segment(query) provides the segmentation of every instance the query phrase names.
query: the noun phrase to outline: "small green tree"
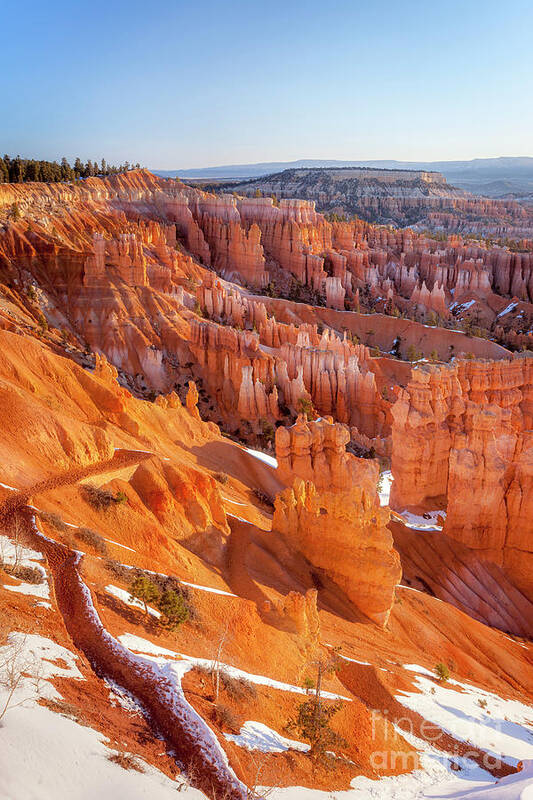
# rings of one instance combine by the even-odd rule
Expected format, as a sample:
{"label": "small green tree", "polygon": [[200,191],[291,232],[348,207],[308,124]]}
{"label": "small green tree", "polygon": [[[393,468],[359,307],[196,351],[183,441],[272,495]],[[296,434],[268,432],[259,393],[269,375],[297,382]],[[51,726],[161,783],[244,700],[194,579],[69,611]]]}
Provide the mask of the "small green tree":
{"label": "small green tree", "polygon": [[20,209],[18,203],[14,202],[12,205],[11,209],[12,217],[15,222],[19,221],[21,217],[21,214]]}
{"label": "small green tree", "polygon": [[298,414],[304,414],[308,420],[314,419],[313,418],[314,413],[312,401],[308,398],[304,397],[300,397],[297,401],[296,405],[296,409]]}
{"label": "small green tree", "polygon": [[138,575],[132,582],[129,587],[130,595],[130,600],[138,599],[143,603],[145,615],[148,615],[148,609],[147,604],[151,602],[156,602],[160,601],[161,595],[157,586],[145,575]]}
{"label": "small green tree", "polygon": [[309,678],[304,679],[304,686],[307,692],[307,699],[298,706],[296,716],[290,720],[287,726],[287,731],[297,733],[299,737],[310,743],[310,754],[316,757],[324,757],[327,751],[335,747],[346,746],[346,742],[344,738],[330,727],[331,718],[343,707],[341,702],[324,705],[322,697],[322,681],[326,675],[336,671],[339,665],[338,650],[334,649],[325,656],[317,658],[312,664],[316,669],[316,681]]}
{"label": "small green tree", "polygon": [[161,596],[157,604],[159,610],[164,618],[164,625],[172,631],[188,619],[190,614],[186,601],[182,594],[173,590],[165,590]]}
{"label": "small green tree", "polygon": [[435,672],[440,681],[445,682],[449,681],[450,675],[450,670],[444,663],[440,662],[435,666]]}

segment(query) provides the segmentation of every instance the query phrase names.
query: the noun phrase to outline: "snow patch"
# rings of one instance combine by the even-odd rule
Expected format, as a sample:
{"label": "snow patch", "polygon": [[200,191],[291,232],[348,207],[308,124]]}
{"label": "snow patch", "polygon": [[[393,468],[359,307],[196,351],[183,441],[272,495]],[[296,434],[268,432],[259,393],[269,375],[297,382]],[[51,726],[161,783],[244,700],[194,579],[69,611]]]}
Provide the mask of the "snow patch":
{"label": "snow patch", "polygon": [[406,527],[416,530],[427,531],[442,531],[443,526],[438,524],[438,517],[446,518],[446,510],[432,510],[419,515],[404,510],[400,512],[395,512],[402,520]]}
{"label": "snow patch", "polygon": [[[39,598],[44,601],[50,600],[50,594],[46,571],[43,566],[39,563],[43,558],[42,554],[30,548],[22,546],[17,542],[4,535],[0,535],[0,561],[10,567],[18,566],[36,569],[41,573],[42,579],[41,583],[37,584],[22,581],[17,585],[3,584],[4,588],[9,591]],[[17,580],[16,576],[12,576]]]}
{"label": "snow patch", "polygon": [[[520,760],[533,759],[533,734],[531,727],[533,720],[533,708],[515,700],[505,700],[494,694],[476,687],[453,680],[443,685],[419,674],[415,679],[415,685],[419,691],[397,693],[396,698],[401,704],[422,715],[425,719],[451,734],[454,738],[470,743],[474,746],[498,757],[515,767]],[[411,665],[420,673],[429,671],[415,665]]]}
{"label": "snow patch", "polygon": [[[107,585],[105,589],[107,593],[112,595],[131,607],[135,607],[144,611],[144,605],[141,600],[135,598],[131,598],[129,591],[120,588],[113,585]],[[161,617],[161,613],[155,609],[147,605],[147,610],[149,614],[159,619]]]}
{"label": "snow patch", "polygon": [[180,583],[189,587],[197,589],[203,591],[220,595],[225,596],[234,597],[238,597],[238,595],[222,590],[195,584],[186,581],[180,580]]}
{"label": "snow patch", "polygon": [[389,505],[390,495],[392,483],[394,479],[391,470],[386,471],[382,472],[380,477],[381,487],[378,492],[380,500],[380,505],[385,506]]}
{"label": "snow patch", "polygon": [[257,750],[266,753],[280,753],[291,749],[306,752],[310,750],[310,745],[294,740],[288,739],[262,723],[255,721],[246,721],[242,726],[239,735],[224,734],[225,738],[248,750]]}
{"label": "snow patch", "polygon": [[276,470],[278,465],[277,459],[264,453],[264,452],[248,448],[244,448],[246,452],[247,452],[254,457],[262,461]]}
{"label": "snow patch", "polygon": [[[133,634],[126,633],[118,637],[119,641],[130,650],[145,654],[161,657],[167,660],[172,659],[175,664],[183,664],[185,671],[195,666],[211,668],[213,663],[211,659],[200,658],[187,655],[156,645],[149,641]],[[253,674],[227,664],[220,663],[220,669],[233,677],[247,680],[254,684],[268,686],[275,689],[302,694],[306,694],[306,690],[301,687],[289,684],[264,676]],[[350,701],[351,698],[329,692],[323,690],[322,697],[330,699]]]}
{"label": "snow patch", "polygon": [[130,547],[122,544],[110,539],[106,538],[105,541],[112,544],[132,552],[136,552],[137,551]]}
{"label": "snow patch", "polygon": [[504,310],[497,315],[497,319],[498,318],[507,314],[514,310],[517,306],[519,302],[511,302]]}

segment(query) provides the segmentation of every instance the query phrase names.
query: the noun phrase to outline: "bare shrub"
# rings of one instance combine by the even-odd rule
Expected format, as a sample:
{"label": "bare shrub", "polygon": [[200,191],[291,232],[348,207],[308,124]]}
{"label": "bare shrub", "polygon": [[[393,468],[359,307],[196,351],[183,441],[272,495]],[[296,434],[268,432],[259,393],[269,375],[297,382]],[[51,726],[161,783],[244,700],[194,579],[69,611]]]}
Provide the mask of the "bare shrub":
{"label": "bare shrub", "polygon": [[0,535],[0,561],[4,564],[9,564],[14,568],[18,567],[23,556],[24,547],[23,542],[23,535],[24,533],[22,524],[17,516],[10,528],[8,536]]}
{"label": "bare shrub", "polygon": [[270,495],[258,488],[254,488],[252,491],[256,498],[264,505],[270,507],[274,506],[273,500]]}
{"label": "bare shrub", "polygon": [[38,513],[41,521],[46,523],[52,527],[60,532],[65,532],[70,528],[66,524],[62,519],[59,514],[52,512],[46,512],[42,511]]}
{"label": "bare shrub", "polygon": [[215,479],[220,483],[224,485],[228,483],[229,479],[229,477],[226,473],[222,472],[218,472],[214,474]]}
{"label": "bare shrub", "polygon": [[213,706],[212,717],[214,721],[219,727],[228,729],[237,732],[239,729],[239,722],[235,714],[228,706],[218,703]]}
{"label": "bare shrub", "polygon": [[243,678],[236,678],[222,669],[220,675],[220,680],[224,690],[230,699],[236,702],[242,702],[246,700],[251,700],[257,698],[257,690],[254,684],[248,680]]}
{"label": "bare shrub", "polygon": [[105,569],[112,573],[112,575],[118,579],[128,583],[132,580],[132,574],[136,572],[115,559],[110,558],[106,558],[104,562]]}
{"label": "bare shrub", "polygon": [[107,546],[103,537],[98,533],[92,529],[84,527],[82,527],[75,530],[75,537],[94,548],[95,551],[102,555],[107,555]]}
{"label": "bare shrub", "polygon": [[40,702],[52,711],[61,715],[79,724],[84,724],[80,715],[79,709],[71,703],[61,699],[44,698]]}
{"label": "bare shrub", "polygon": [[33,654],[27,652],[26,646],[27,636],[20,634],[11,634],[6,645],[0,650],[0,686],[6,690],[6,695],[0,707],[0,723],[10,708],[15,708],[38,698],[42,676],[42,662],[37,660]]}
{"label": "bare shrub", "polygon": [[112,491],[98,487],[92,484],[87,484],[83,486],[83,494],[86,500],[91,506],[97,510],[107,510],[118,503],[122,502],[121,495],[124,493],[118,493],[116,497]]}
{"label": "bare shrub", "polygon": [[117,764],[126,770],[133,770],[144,774],[144,770],[135,757],[127,753],[119,752],[118,752],[107,755],[109,761]]}
{"label": "bare shrub", "polygon": [[[5,572],[23,582],[37,585],[43,583],[44,579],[43,572],[39,567],[25,566],[20,564],[14,567],[4,563],[3,568]],[[1,561],[0,566],[2,566]]]}

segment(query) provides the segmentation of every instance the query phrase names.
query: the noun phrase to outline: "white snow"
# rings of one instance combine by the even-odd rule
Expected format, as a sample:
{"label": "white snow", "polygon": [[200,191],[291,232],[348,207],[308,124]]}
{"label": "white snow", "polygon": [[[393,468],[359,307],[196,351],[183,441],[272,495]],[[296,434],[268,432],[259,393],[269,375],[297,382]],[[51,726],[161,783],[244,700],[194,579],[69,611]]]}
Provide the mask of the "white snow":
{"label": "white snow", "polygon": [[11,486],[0,482],[0,487],[1,487],[10,491],[17,491],[19,490]]}
{"label": "white snow", "polygon": [[[113,585],[107,585],[105,588],[106,592],[116,597],[129,606],[144,610],[144,604],[138,598],[131,598],[129,591],[120,588]],[[147,610],[149,614],[157,618],[161,618],[161,613],[155,609],[148,605]]]}
{"label": "white snow", "polygon": [[[435,673],[428,669],[422,666],[415,664],[405,664],[402,668],[412,671],[429,676],[435,678]],[[409,587],[401,587],[404,588],[411,588]]]}
{"label": "white snow", "polygon": [[243,518],[233,514],[226,512],[226,516],[229,517],[231,517],[240,521],[246,522],[246,523],[250,524],[249,520],[247,520]]}
{"label": "white snow", "polygon": [[504,310],[497,315],[497,318],[503,316],[512,311],[517,307],[518,303],[519,302],[511,302]]}
{"label": "white snow", "polygon": [[189,587],[197,589],[203,591],[220,595],[232,597],[237,597],[238,595],[222,590],[195,584],[186,581],[180,580],[180,583]]}
{"label": "white snow", "polygon": [[[495,788],[492,794],[477,796],[472,794],[472,800],[531,800],[528,796],[498,794],[499,788],[508,778],[496,784],[491,775],[469,759],[450,755],[438,750],[425,741],[398,729],[399,734],[415,749],[419,751],[420,769],[405,774],[373,780],[364,776],[353,778],[350,790],[333,792],[297,787],[276,788],[269,796],[273,800],[424,800],[429,797],[435,800],[470,800],[470,791],[483,787]],[[460,771],[454,771],[451,767],[452,761],[459,767]],[[532,781],[527,772],[525,780]]]}
{"label": "white snow", "polygon": [[[61,797],[70,800],[86,800],[90,797],[111,798],[127,798],[131,800],[168,800],[180,787],[181,779],[174,781],[139,758],[135,759],[142,772],[127,770],[108,760],[115,751],[105,746],[106,739],[103,734],[37,703],[33,685],[36,679],[29,676],[23,679],[16,692],[15,703],[23,701],[23,705],[11,706],[2,721],[0,755],[0,799],[5,800],[56,800]],[[56,676],[79,680],[83,678],[76,665],[76,658],[73,653],[50,640],[37,636],[11,633],[9,648],[24,640],[23,657],[29,657],[39,673],[39,696],[61,701],[61,696],[47,679]],[[200,792],[184,786],[179,796],[185,800],[202,800],[205,796]],[[6,689],[0,685],[0,708],[6,696]],[[49,662],[61,658],[68,667],[58,666]],[[0,649],[0,664],[6,654],[7,648]]]}
{"label": "white snow", "polygon": [[112,544],[132,552],[136,552],[134,549],[128,546],[122,544],[110,539],[106,538],[105,541]]}
{"label": "white snow", "polygon": [[533,761],[526,761],[519,773],[510,775],[495,782],[486,782],[465,790],[458,790],[451,785],[447,791],[442,789],[436,793],[432,790],[425,796],[439,800],[533,800]]}
{"label": "white snow", "polygon": [[226,739],[234,742],[238,745],[249,750],[257,750],[262,752],[279,753],[284,752],[290,749],[306,752],[310,749],[310,745],[294,740],[288,739],[264,724],[256,721],[247,721],[241,727],[240,734],[236,735],[230,734],[224,734]]}
{"label": "white snow", "polygon": [[[505,700],[492,693],[470,685],[451,680],[444,684],[420,675],[415,678],[415,686],[421,691],[417,692],[401,692],[395,697],[401,704],[422,715],[425,719],[451,734],[454,738],[467,742],[516,766],[519,760],[533,759],[533,708],[515,700]],[[423,668],[417,667],[417,671],[421,672]]]}
{"label": "white snow", "polygon": [[246,506],[248,504],[240,502],[222,495],[222,499],[233,504],[242,506]]}
{"label": "white snow", "polygon": [[48,583],[45,581],[39,584],[35,584],[24,582],[22,582],[18,585],[4,585],[4,589],[24,595],[37,597],[44,601],[49,600],[50,596]]}
{"label": "white snow", "polygon": [[394,478],[391,471],[388,470],[381,473],[380,479],[381,483],[381,489],[379,490],[380,504],[381,506],[385,506],[389,505],[389,503],[391,488]]}
{"label": "white snow", "polygon": [[[397,732],[419,753],[421,769],[405,774],[373,780],[360,775],[352,780],[350,789],[346,791],[328,792],[298,787],[277,788],[268,796],[276,800],[382,800],[498,800],[533,800],[533,763],[528,755],[533,747],[533,735],[531,728],[533,709],[516,701],[507,701],[480,689],[450,681],[445,685],[437,685],[423,677],[416,677],[425,694],[403,693],[395,698],[437,725],[448,730],[457,738],[471,742],[481,749],[494,754],[501,745],[506,761],[514,763],[520,758],[524,764],[522,772],[497,781],[491,774],[477,765],[473,760],[436,749],[428,739],[417,738],[413,734],[397,728]],[[405,664],[404,668],[423,674],[432,675],[430,671],[418,664]],[[478,704],[479,699],[488,700],[485,711]],[[464,690],[464,694],[448,688],[451,684]],[[469,727],[464,730],[465,717],[468,717]],[[459,768],[458,772],[451,768],[452,762]],[[462,737],[460,733],[467,733],[469,738]],[[448,728],[443,722],[451,723]]]}
{"label": "white snow", "polygon": [[[24,547],[15,541],[4,535],[0,535],[0,558],[6,565],[13,566],[16,564],[22,567],[28,567],[38,569],[43,577],[41,583],[37,584],[22,581],[17,585],[4,584],[4,589],[17,593],[39,598],[44,601],[48,601],[50,598],[49,588],[46,571],[40,563],[35,563],[42,561],[42,554],[28,547]],[[17,580],[16,576],[12,576]]]}
{"label": "white snow", "polygon": [[423,514],[417,515],[406,510],[396,513],[402,520],[407,527],[415,530],[432,531],[442,531],[443,527],[438,524],[438,517],[446,518],[446,511],[442,510],[434,510],[426,512]]}
{"label": "white snow", "polygon": [[[200,658],[187,655],[158,646],[145,639],[130,633],[126,633],[118,637],[119,641],[131,651],[161,657],[167,660],[172,659],[174,664],[182,662],[186,670],[196,666],[212,668],[212,659]],[[253,674],[227,664],[220,663],[220,668],[232,677],[244,679],[258,685],[268,686],[272,688],[306,695],[306,690],[301,687],[289,684],[264,676]],[[350,698],[329,692],[323,690],[322,695],[325,699],[341,699],[350,702]]]}
{"label": "white snow", "polygon": [[359,664],[362,665],[367,665],[371,666],[371,662],[358,660],[344,655],[339,653],[339,657],[346,661]]}
{"label": "white snow", "polygon": [[474,299],[463,303],[455,302],[449,307],[450,312],[455,308],[459,309],[459,313],[462,313],[472,307],[477,301]]}
{"label": "white snow", "polygon": [[248,448],[244,448],[246,452],[247,452],[254,457],[262,461],[275,469],[277,469],[278,464],[277,459],[262,452]]}

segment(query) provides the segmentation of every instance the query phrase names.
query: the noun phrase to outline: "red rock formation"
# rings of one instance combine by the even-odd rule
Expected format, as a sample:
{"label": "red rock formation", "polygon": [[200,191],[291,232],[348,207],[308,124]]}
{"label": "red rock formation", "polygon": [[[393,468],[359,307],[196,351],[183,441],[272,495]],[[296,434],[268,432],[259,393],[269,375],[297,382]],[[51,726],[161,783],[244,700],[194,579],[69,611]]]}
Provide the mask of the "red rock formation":
{"label": "red rock formation", "polygon": [[415,369],[409,384],[392,409],[392,468],[395,478],[391,493],[391,505],[398,508],[433,503],[447,503],[446,533],[478,551],[482,556],[503,566],[526,595],[533,598],[533,556],[531,491],[533,476],[532,402],[533,382],[533,359],[525,356],[506,362],[462,361],[452,367]]}
{"label": "red rock formation", "polygon": [[294,487],[285,490],[276,497],[273,524],[273,529],[282,533],[291,547],[303,554],[311,564],[322,571],[341,588],[349,599],[368,617],[379,625],[386,625],[394,598],[394,590],[401,577],[399,558],[392,545],[392,537],[386,526],[389,516],[388,510],[380,508],[374,496],[369,495],[359,486],[353,486],[349,495],[336,491],[318,491],[313,483],[296,479]]}
{"label": "red rock formation", "polygon": [[276,433],[276,453],[279,477],[290,486],[295,477],[312,482],[320,492],[327,490],[348,494],[353,486],[362,486],[369,496],[375,493],[379,470],[377,461],[356,458],[345,450],[350,438],[350,432],[347,426],[333,422],[332,418],[324,418],[314,421],[307,421],[304,415],[299,415],[295,424],[289,428],[278,427]]}
{"label": "red rock formation", "polygon": [[247,233],[238,222],[232,222],[226,223],[215,217],[204,214],[202,221],[203,230],[212,251],[211,264],[229,280],[240,280],[254,287],[265,286],[268,282],[268,273],[265,269],[265,261],[261,244],[261,232],[258,226],[253,223]]}

